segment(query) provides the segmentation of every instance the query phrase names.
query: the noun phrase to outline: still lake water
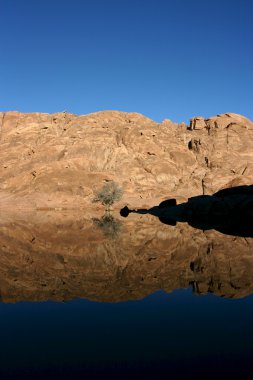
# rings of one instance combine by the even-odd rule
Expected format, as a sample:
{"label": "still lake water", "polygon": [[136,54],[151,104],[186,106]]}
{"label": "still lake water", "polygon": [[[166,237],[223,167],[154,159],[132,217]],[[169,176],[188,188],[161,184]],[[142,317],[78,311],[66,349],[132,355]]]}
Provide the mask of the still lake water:
{"label": "still lake water", "polygon": [[222,235],[216,231],[201,231],[181,223],[174,227],[163,225],[152,216],[133,215],[126,220],[119,218],[109,223],[97,219],[92,220],[78,214],[45,212],[20,215],[3,215],[0,224],[1,247],[0,278],[1,301],[0,306],[0,373],[1,379],[35,378],[88,379],[98,378],[139,379],[143,376],[154,379],[201,378],[250,378],[253,355],[253,239]]}

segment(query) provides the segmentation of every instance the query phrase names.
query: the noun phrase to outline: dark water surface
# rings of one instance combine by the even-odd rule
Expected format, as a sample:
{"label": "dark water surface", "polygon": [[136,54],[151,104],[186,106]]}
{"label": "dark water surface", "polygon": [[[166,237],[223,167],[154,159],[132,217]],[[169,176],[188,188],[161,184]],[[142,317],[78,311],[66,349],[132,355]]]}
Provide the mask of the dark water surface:
{"label": "dark water surface", "polygon": [[19,303],[12,305],[2,304],[0,308],[1,322],[1,373],[7,375],[7,373],[46,376],[46,373],[74,376],[85,374],[91,376],[106,374],[135,375],[139,372],[164,378],[181,373],[191,377],[215,375],[217,371],[225,375],[250,373],[253,344],[253,296],[242,300],[226,300],[212,296],[194,297],[190,290],[178,290],[169,295],[162,292],[158,292],[141,301],[124,302],[117,304],[92,302],[84,300],[77,300],[64,303],[45,302],[41,303]]}
{"label": "dark water surface", "polygon": [[73,379],[113,378],[122,379],[148,378],[157,379],[177,379],[183,376],[188,379],[205,378],[250,378],[253,356],[253,262],[252,239],[225,236],[215,231],[206,232],[195,230],[188,226],[169,227],[161,225],[152,218],[134,217],[130,220],[109,227],[79,216],[40,214],[10,219],[4,218],[0,226],[1,241],[0,276],[1,295],[0,312],[0,379],[16,379],[21,378],[42,379],[46,378]]}

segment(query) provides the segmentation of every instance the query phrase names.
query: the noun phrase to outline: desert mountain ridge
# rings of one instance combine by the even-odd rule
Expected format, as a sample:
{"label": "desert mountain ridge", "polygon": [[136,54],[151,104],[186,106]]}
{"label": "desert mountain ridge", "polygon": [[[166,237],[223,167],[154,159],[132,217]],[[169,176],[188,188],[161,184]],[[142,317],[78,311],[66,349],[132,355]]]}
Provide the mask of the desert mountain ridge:
{"label": "desert mountain ridge", "polygon": [[124,195],[119,205],[130,203],[137,206],[147,206],[172,196],[180,200],[196,195],[213,193],[223,188],[241,185],[249,185],[253,183],[253,122],[245,117],[234,113],[227,113],[205,118],[200,116],[191,118],[189,125],[182,123],[176,124],[166,118],[162,123],[158,123],[140,114],[116,111],[103,111],[79,116],[65,112],[52,114],[40,113],[23,113],[12,111],[0,113],[0,207],[40,208],[47,207],[95,207],[91,201],[96,191],[107,181],[114,180],[124,189]]}

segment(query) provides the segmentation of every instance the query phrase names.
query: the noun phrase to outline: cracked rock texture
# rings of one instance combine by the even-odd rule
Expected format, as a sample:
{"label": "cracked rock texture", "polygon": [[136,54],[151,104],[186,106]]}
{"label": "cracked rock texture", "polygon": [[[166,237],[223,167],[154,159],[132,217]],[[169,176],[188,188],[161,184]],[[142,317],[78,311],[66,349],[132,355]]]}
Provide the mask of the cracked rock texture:
{"label": "cracked rock texture", "polygon": [[222,188],[253,183],[253,123],[245,117],[231,113],[208,118],[198,117],[192,118],[188,127],[185,123],[178,124],[165,120],[159,124],[140,114],[114,111],[105,111],[92,114],[78,116],[64,112],[55,114],[7,112],[0,113],[0,207],[29,207],[33,208],[48,207],[86,207],[90,204],[96,190],[102,186],[104,181],[113,180],[119,183],[124,189],[124,196],[119,206],[126,203],[134,204],[138,206],[153,204],[162,198],[173,196],[179,199],[201,194],[211,194]]}

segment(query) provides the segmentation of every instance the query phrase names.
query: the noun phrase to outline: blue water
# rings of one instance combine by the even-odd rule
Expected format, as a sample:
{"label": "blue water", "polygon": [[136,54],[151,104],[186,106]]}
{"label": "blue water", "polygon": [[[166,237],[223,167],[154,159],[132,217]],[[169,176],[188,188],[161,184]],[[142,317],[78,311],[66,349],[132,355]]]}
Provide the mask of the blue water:
{"label": "blue water", "polygon": [[142,300],[116,303],[93,302],[83,299],[74,300],[66,303],[48,302],[21,302],[14,304],[0,304],[0,374],[2,379],[32,378],[36,379],[51,378],[68,379],[119,378],[133,378],[176,379],[182,376],[188,378],[211,378],[215,377],[230,378],[250,378],[251,365],[253,357],[253,295],[240,299],[226,299],[211,295],[197,296],[188,290],[177,290],[170,294],[160,291]]}

